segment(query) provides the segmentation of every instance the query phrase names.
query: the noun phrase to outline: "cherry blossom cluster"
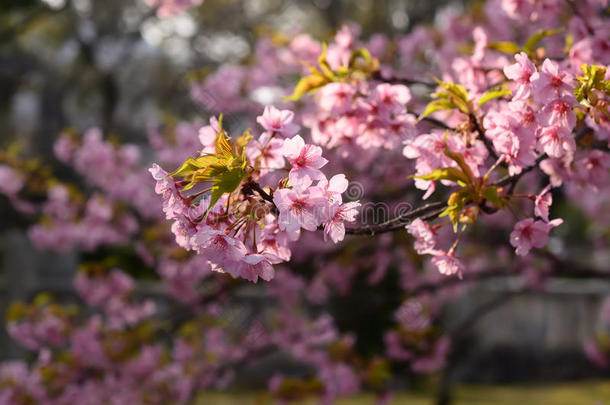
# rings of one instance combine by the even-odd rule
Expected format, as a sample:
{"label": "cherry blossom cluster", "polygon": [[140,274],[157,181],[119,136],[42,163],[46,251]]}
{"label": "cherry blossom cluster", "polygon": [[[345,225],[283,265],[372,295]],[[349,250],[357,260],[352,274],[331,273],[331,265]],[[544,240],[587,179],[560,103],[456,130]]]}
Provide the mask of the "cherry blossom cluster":
{"label": "cherry blossom cluster", "polygon": [[119,269],[112,269],[108,271],[91,270],[85,268],[77,274],[74,280],[74,285],[77,292],[91,308],[101,308],[107,317],[108,328],[119,328],[136,324],[148,318],[155,313],[155,303],[151,300],[147,300],[140,303],[129,298],[135,288],[133,279]]}
{"label": "cherry blossom cluster", "polygon": [[[320,89],[316,96],[317,114],[311,117],[305,117],[304,121],[311,130],[313,142],[328,148],[345,147],[356,145],[363,149],[380,148],[394,149],[398,147],[404,139],[413,134],[415,117],[407,113],[407,105],[412,98],[409,88],[401,84],[392,84],[379,81],[355,82],[332,82]],[[347,69],[353,51],[362,45],[356,40],[354,32],[348,27],[344,27],[336,35],[334,39],[329,45],[325,55],[331,70]]]}
{"label": "cherry blossom cluster", "polygon": [[[206,160],[215,159],[222,153],[231,153],[231,149],[222,152],[222,142],[228,142],[226,132],[214,117],[209,124],[198,131],[202,148],[200,157],[193,160],[194,168],[187,173],[194,179],[201,175],[202,181],[177,179],[183,173],[179,170],[173,175],[154,164],[150,171],[157,184],[155,190],[163,199],[163,210],[167,219],[174,220],[172,228],[178,244],[188,250],[193,250],[210,261],[213,271],[224,272],[256,282],[259,277],[268,281],[274,277],[273,265],[290,260],[289,242],[299,240],[301,229],[316,231],[320,226],[335,244],[344,239],[346,222],[354,222],[359,202],[343,203],[341,194],[347,189],[348,181],[342,173],[327,179],[320,169],[328,162],[322,155],[321,147],[305,143],[302,137],[295,133],[300,129],[293,121],[292,111],[269,107],[256,119],[265,130],[256,140],[242,138],[246,144],[241,148],[243,172],[238,172],[234,187],[215,196],[219,185],[212,186],[214,178],[205,176],[206,171],[223,169],[205,166]],[[217,183],[229,182],[225,178]]]}

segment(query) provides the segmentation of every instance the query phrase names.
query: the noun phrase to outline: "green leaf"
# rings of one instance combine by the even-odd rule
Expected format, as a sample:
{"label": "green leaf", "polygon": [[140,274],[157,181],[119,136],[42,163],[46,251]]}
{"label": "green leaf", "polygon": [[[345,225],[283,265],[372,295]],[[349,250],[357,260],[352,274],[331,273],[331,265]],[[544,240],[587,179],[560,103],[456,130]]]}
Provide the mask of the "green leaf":
{"label": "green leaf", "polygon": [[365,64],[368,65],[372,62],[372,58],[370,52],[365,48],[359,48],[361,49],[354,50],[351,55],[350,58],[349,64],[350,66],[354,66],[355,62],[360,58],[364,60]]}
{"label": "green leaf", "polygon": [[231,170],[227,170],[224,172],[215,176],[215,183],[212,189],[211,200],[208,210],[212,208],[224,193],[231,193],[235,191],[239,186],[241,182],[246,175],[245,169],[238,168]]}
{"label": "green leaf", "polygon": [[610,81],[604,80],[606,73],[606,66],[581,64],[581,68],[583,75],[576,78],[578,84],[574,90],[574,94],[577,100],[582,104],[588,107],[592,108],[594,104],[597,104],[598,98],[595,91],[598,91],[610,97]]}
{"label": "green leaf", "polygon": [[461,85],[450,82],[443,82],[439,84],[442,88],[446,89],[446,93],[440,92],[434,93],[439,97],[446,98],[457,108],[462,112],[469,115],[470,107],[468,101],[468,93],[466,89]]}
{"label": "green leaf", "polygon": [[497,208],[501,209],[505,206],[504,205],[503,201],[499,198],[498,193],[497,187],[494,186],[484,189],[482,193],[486,200],[487,200],[497,207]]}
{"label": "green leaf", "polygon": [[562,31],[561,29],[553,29],[549,30],[542,30],[538,31],[528,38],[523,47],[523,49],[526,53],[531,54],[535,49],[535,47],[538,43],[542,39],[549,36],[554,35]]}
{"label": "green leaf", "polygon": [[511,42],[493,42],[488,44],[488,48],[513,55],[520,52],[520,48],[517,43]]}
{"label": "green leaf", "polygon": [[491,100],[505,96],[509,96],[512,94],[510,90],[505,88],[495,88],[497,89],[492,89],[483,94],[479,100],[478,105],[481,106],[487,102]]}
{"label": "green leaf", "polygon": [[429,103],[426,107],[423,113],[418,117],[418,121],[419,121],[435,112],[443,110],[449,110],[455,108],[455,106],[450,100],[446,99],[437,99],[439,100],[434,100]]}
{"label": "green leaf", "polygon": [[432,181],[447,180],[452,181],[457,183],[460,182],[468,184],[470,179],[466,176],[463,172],[456,168],[453,167],[441,168],[436,169],[430,173],[425,175],[413,175],[409,177]]}
{"label": "green leaf", "polygon": [[291,95],[285,98],[286,101],[298,101],[301,97],[307,93],[310,93],[325,85],[330,82],[328,79],[320,74],[314,74],[312,75],[306,76],[300,79]]}
{"label": "green leaf", "polygon": [[461,201],[456,204],[450,206],[445,209],[439,216],[440,217],[448,216],[453,225],[454,232],[457,232],[460,216],[464,205]]}
{"label": "green leaf", "polygon": [[441,217],[448,216],[453,225],[454,232],[457,232],[458,226],[460,221],[461,213],[463,209],[466,205],[471,200],[472,194],[471,189],[463,188],[451,194],[448,200],[448,206],[439,216]]}
{"label": "green leaf", "polygon": [[461,154],[450,151],[446,143],[446,135],[445,138],[445,147],[444,154],[448,157],[455,161],[462,170],[462,174],[466,177],[466,181],[463,181],[467,184],[470,184],[474,182],[474,175],[468,165],[465,161],[463,156]]}
{"label": "green leaf", "polygon": [[226,159],[230,158],[234,156],[233,150],[233,146],[230,138],[222,131],[218,133],[215,141],[215,145],[216,155],[221,159],[225,158]]}
{"label": "green leaf", "polygon": [[311,74],[300,79],[291,95],[285,98],[286,101],[298,101],[304,94],[311,93],[331,82],[344,82],[353,79],[365,77],[375,72],[379,69],[379,61],[371,56],[369,51],[363,48],[353,51],[347,66],[343,66],[333,70],[327,60],[326,56],[327,46],[323,44],[322,52],[318,59],[318,67],[311,66],[310,69]]}
{"label": "green leaf", "polygon": [[318,58],[318,64],[322,72],[325,77],[332,81],[335,76],[335,75],[326,59],[327,48],[327,44],[323,43],[321,55]]}
{"label": "green leaf", "polygon": [[190,158],[186,159],[178,169],[168,175],[173,176],[185,177],[190,175],[196,171],[205,167],[211,163],[208,162],[208,158],[201,160],[201,156],[200,158]]}
{"label": "green leaf", "polygon": [[246,129],[242,135],[242,136],[238,137],[236,140],[235,144],[237,148],[237,151],[236,151],[238,155],[243,155],[243,152],[245,152],[245,148],[253,138],[251,134],[249,129]]}
{"label": "green leaf", "polygon": [[21,302],[15,302],[11,304],[6,312],[6,322],[14,322],[28,317],[29,312],[28,307],[25,303]]}

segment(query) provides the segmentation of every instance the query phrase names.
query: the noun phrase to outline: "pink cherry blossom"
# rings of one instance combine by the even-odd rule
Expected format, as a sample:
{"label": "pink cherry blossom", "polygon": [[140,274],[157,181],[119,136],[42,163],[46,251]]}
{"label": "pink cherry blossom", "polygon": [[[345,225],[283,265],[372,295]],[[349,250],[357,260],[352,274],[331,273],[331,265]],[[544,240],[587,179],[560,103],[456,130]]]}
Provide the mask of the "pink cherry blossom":
{"label": "pink cherry blossom", "polygon": [[274,170],[283,168],[285,166],[285,162],[283,152],[284,141],[272,137],[271,133],[265,132],[258,139],[251,141],[248,147],[248,157],[254,162],[259,162],[261,167],[261,172],[266,173]]}
{"label": "pink cherry blossom", "polygon": [[269,281],[273,279],[275,273],[272,265],[263,254],[248,254],[243,257],[239,266],[239,275],[243,278],[256,283],[259,277],[266,281]]}
{"label": "pink cherry blossom", "polygon": [[274,196],[274,201],[279,211],[278,223],[281,230],[285,230],[292,233],[302,227],[307,230],[312,231],[316,230],[321,223],[319,218],[323,211],[322,206],[323,201],[320,197],[312,196],[309,191],[301,191],[286,189],[279,189]]}
{"label": "pink cherry blossom", "polygon": [[204,0],[145,0],[150,6],[154,7],[158,7],[157,14],[160,18],[164,18],[181,13],[185,11],[189,8],[193,6],[202,4]]}
{"label": "pink cherry blossom", "polygon": [[453,255],[453,253],[449,253],[442,251],[434,251],[430,253],[434,255],[432,259],[432,264],[437,267],[440,274],[447,275],[452,275],[457,274],[460,278],[464,269],[464,265],[461,260],[460,260]]}
{"label": "pink cherry blossom", "polygon": [[572,75],[564,71],[562,71],[557,63],[549,59],[545,59],[542,66],[541,70],[532,74],[530,79],[532,86],[532,90],[534,98],[538,103],[542,104],[550,102],[557,98],[567,95],[571,95],[574,87],[572,80]]}
{"label": "pink cherry blossom", "polygon": [[571,131],[576,124],[576,117],[572,109],[578,104],[573,96],[562,96],[564,97],[557,98],[544,106],[540,112],[540,121],[542,125],[549,126],[555,125],[562,126]]}
{"label": "pink cherry blossom", "polygon": [[220,131],[220,128],[218,120],[216,117],[212,116],[209,121],[209,125],[200,128],[198,134],[198,139],[203,147],[201,154],[211,153],[215,153],[215,142],[217,135]]}
{"label": "pink cherry blossom", "polygon": [[322,149],[318,146],[305,143],[302,137],[297,135],[292,138],[285,140],[282,152],[292,167],[289,174],[289,178],[290,182],[294,187],[305,188],[309,186],[313,180],[317,180],[323,177],[322,173],[319,169],[325,165],[329,161],[322,157]]}
{"label": "pink cherry blossom", "polygon": [[8,166],[0,164],[0,193],[5,195],[9,197],[14,197],[17,193],[24,185],[24,181],[23,177],[20,173]]}
{"label": "pink cherry blossom", "polygon": [[535,215],[541,218],[546,222],[550,221],[549,220],[549,209],[552,204],[552,195],[550,192],[551,186],[549,185],[543,189],[535,198]]}
{"label": "pink cherry blossom", "polygon": [[378,85],[375,89],[375,100],[382,108],[394,113],[402,111],[404,107],[411,99],[411,94],[408,88],[403,85],[393,85],[386,83]]}
{"label": "pink cherry blossom", "polygon": [[536,72],[536,68],[525,53],[523,52],[515,55],[516,64],[505,66],[503,70],[507,78],[513,81],[513,86],[512,90],[513,96],[513,100],[523,100],[529,98],[531,94],[531,89],[530,78],[532,74]]}
{"label": "pink cherry blossom", "polygon": [[320,90],[319,101],[320,108],[327,111],[344,112],[351,107],[352,98],[356,93],[356,89],[351,85],[344,83],[329,83]]}
{"label": "pink cherry blossom", "polygon": [[247,252],[246,248],[240,240],[227,235],[222,231],[205,227],[192,237],[192,243],[196,248],[199,254],[203,255],[207,259],[219,266],[213,270],[227,272],[236,278],[240,275],[237,268],[240,261],[243,261]]}
{"label": "pink cherry blossom", "polygon": [[409,233],[415,237],[414,249],[420,254],[426,254],[430,252],[435,248],[436,244],[436,237],[434,233],[429,224],[423,221],[419,217],[406,226],[406,228]]}
{"label": "pink cherry blossom", "polygon": [[342,203],[342,194],[348,189],[349,183],[345,175],[343,174],[339,174],[334,176],[329,180],[326,179],[326,177],[321,178],[318,183],[316,188],[311,191],[323,191],[320,195],[328,199],[329,204]]}
{"label": "pink cherry blossom", "polygon": [[293,124],[294,114],[291,110],[280,110],[273,106],[266,106],[262,115],[257,117],[257,121],[267,132],[279,134],[284,137],[293,137],[299,130],[300,126],[294,123]]}
{"label": "pink cherry blossom", "polygon": [[559,225],[563,222],[561,219],[556,219],[549,222],[536,221],[532,218],[527,218],[516,223],[513,231],[510,235],[510,244],[516,248],[516,254],[520,256],[526,256],[532,248],[541,248],[545,246],[548,240],[548,234],[551,229]]}
{"label": "pink cherry blossom", "polygon": [[330,220],[324,224],[324,236],[329,236],[334,243],[337,243],[343,240],[345,235],[345,222],[354,222],[355,218],[358,214],[358,207],[360,207],[360,202],[349,202],[344,204],[332,204],[330,211]]}
{"label": "pink cherry blossom", "polygon": [[570,156],[576,150],[576,143],[574,137],[569,129],[563,126],[552,125],[541,129],[538,142],[538,149],[551,157],[558,158],[564,157],[566,155]]}
{"label": "pink cherry blossom", "polygon": [[591,362],[592,362],[597,366],[601,368],[607,368],[610,364],[610,360],[608,354],[603,352],[598,345],[594,340],[587,340],[584,345],[584,349],[585,353]]}

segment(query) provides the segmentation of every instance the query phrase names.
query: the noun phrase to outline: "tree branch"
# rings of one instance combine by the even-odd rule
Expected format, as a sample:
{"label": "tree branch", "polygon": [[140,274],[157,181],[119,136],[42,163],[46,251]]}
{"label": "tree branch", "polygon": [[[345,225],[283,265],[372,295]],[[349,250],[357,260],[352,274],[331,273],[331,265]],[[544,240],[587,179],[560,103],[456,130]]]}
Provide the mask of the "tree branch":
{"label": "tree branch", "polygon": [[380,72],[376,72],[371,78],[371,79],[380,81],[391,84],[395,84],[414,85],[420,85],[432,88],[436,88],[438,85],[433,82],[428,82],[420,80],[407,78],[397,77],[395,76],[386,78],[382,76]]}
{"label": "tree branch", "polygon": [[494,160],[498,160],[499,157],[495,151],[491,140],[486,137],[483,129],[480,125],[475,115],[472,112],[469,116],[469,120],[473,129],[477,133],[477,137],[483,142],[489,154]]}
{"label": "tree branch", "polygon": [[346,234],[357,235],[375,235],[381,233],[389,232],[401,229],[413,219],[419,218],[428,220],[436,217],[446,208],[447,204],[444,202],[437,202],[427,204],[419,208],[410,211],[402,215],[379,224],[363,225],[362,227],[354,228],[346,228]]}

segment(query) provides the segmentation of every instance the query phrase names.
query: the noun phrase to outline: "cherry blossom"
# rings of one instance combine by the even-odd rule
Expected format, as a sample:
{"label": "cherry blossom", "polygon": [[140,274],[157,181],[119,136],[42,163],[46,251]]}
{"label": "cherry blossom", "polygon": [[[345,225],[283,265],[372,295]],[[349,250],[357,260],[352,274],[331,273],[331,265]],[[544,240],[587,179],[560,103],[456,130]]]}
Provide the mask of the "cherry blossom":
{"label": "cherry blossom", "polygon": [[539,103],[545,103],[550,102],[557,98],[567,95],[571,95],[573,90],[572,75],[560,69],[557,63],[549,59],[545,59],[539,72],[533,73],[530,78],[534,99]]}
{"label": "cherry blossom", "polygon": [[535,66],[524,52],[515,55],[515,59],[518,63],[504,67],[504,72],[507,78],[513,81],[513,100],[521,100],[529,98],[531,94],[531,88],[530,79],[533,73],[537,71]]}
{"label": "cherry blossom", "polygon": [[528,218],[516,223],[513,231],[510,236],[510,242],[516,249],[516,254],[521,256],[525,255],[533,248],[541,248],[545,246],[548,240],[548,234],[551,229],[559,225],[563,222],[561,219],[556,219],[549,222],[536,221],[532,218]]}
{"label": "cherry blossom", "polygon": [[286,137],[293,137],[299,130],[299,125],[293,123],[294,116],[294,112],[287,110],[280,110],[272,106],[267,106],[261,116],[257,117],[257,122],[264,128],[271,133],[276,133]]}
{"label": "cherry blossom", "polygon": [[319,169],[327,164],[328,160],[322,157],[322,149],[318,146],[305,143],[302,137],[298,135],[285,141],[282,150],[283,154],[291,165],[289,176],[290,183],[295,187],[303,189],[308,187],[313,180],[319,180],[323,175]]}

